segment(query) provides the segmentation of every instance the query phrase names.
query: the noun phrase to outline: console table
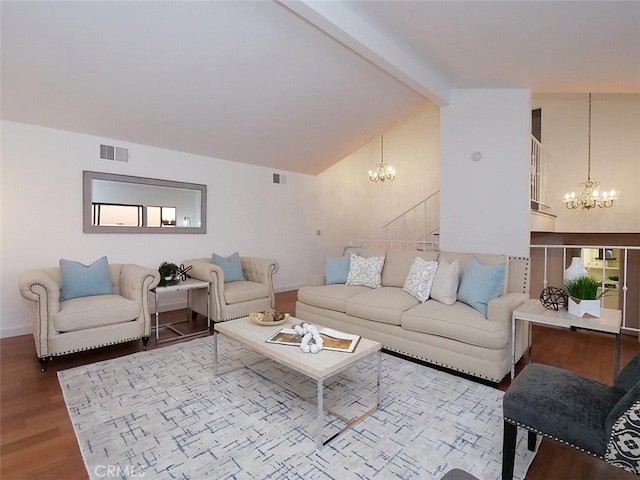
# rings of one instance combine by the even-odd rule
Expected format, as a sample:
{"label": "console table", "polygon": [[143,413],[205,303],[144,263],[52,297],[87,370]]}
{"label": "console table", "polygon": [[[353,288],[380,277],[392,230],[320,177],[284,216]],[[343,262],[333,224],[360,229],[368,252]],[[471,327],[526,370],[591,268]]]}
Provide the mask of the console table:
{"label": "console table", "polygon": [[600,318],[591,318],[579,317],[569,314],[567,310],[556,311],[545,308],[538,299],[531,299],[513,311],[512,318],[511,370],[511,380],[515,378],[515,326],[516,320],[521,320],[529,323],[529,362],[531,358],[531,327],[533,323],[564,328],[574,328],[585,329],[614,335],[614,365],[613,370],[615,378],[619,370],[620,340],[622,316],[620,310],[601,308]]}
{"label": "console table", "polygon": [[[188,279],[175,285],[159,287],[152,289],[154,293],[155,309],[155,334],[157,343],[162,343],[201,335],[209,333],[210,329],[210,283],[193,279]],[[187,316],[186,320],[179,321],[166,324],[159,324],[158,297],[160,294],[170,292],[177,292],[180,291],[187,291]],[[190,307],[190,291],[199,288],[207,288],[207,329],[189,333],[183,333],[174,326],[180,324],[189,322],[190,317],[189,313]],[[177,337],[163,340],[159,340],[159,329],[164,328],[169,329],[178,335]]]}

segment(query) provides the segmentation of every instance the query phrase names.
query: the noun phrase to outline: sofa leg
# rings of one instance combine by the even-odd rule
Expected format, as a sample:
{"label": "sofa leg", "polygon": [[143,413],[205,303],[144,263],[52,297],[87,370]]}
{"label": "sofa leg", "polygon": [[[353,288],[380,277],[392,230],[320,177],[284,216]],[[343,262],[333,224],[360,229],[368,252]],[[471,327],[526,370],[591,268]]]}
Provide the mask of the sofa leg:
{"label": "sofa leg", "polygon": [[514,425],[504,420],[503,443],[502,466],[502,480],[512,480],[514,468],[517,433],[517,426]]}
{"label": "sofa leg", "polygon": [[198,312],[192,310],[191,315],[191,319],[194,320],[197,318]]}
{"label": "sofa leg", "polygon": [[142,338],[143,350],[146,350],[146,348],[150,338],[149,336],[143,336]]}
{"label": "sofa leg", "polygon": [[41,365],[41,372],[45,372],[48,362],[51,357],[39,357],[39,361]]}
{"label": "sofa leg", "polygon": [[528,450],[531,451],[535,451],[537,440],[537,435],[536,433],[532,431],[528,431]]}

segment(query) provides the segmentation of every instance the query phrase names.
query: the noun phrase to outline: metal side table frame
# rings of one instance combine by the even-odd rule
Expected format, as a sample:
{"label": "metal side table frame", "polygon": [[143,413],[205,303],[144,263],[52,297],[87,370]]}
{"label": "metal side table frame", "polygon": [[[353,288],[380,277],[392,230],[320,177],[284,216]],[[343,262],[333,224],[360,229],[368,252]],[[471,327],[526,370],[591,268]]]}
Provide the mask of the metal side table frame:
{"label": "metal side table frame", "polygon": [[[152,289],[154,293],[155,308],[155,330],[156,344],[164,343],[202,335],[210,332],[211,323],[210,314],[210,283],[203,281],[192,279],[188,279],[175,285],[159,287]],[[159,294],[180,291],[187,291],[187,319],[166,324],[159,324],[158,298]],[[207,329],[185,334],[173,326],[176,325],[189,322],[190,316],[190,291],[199,288],[207,288]],[[179,335],[177,337],[161,340],[159,338],[159,329],[166,328]]]}

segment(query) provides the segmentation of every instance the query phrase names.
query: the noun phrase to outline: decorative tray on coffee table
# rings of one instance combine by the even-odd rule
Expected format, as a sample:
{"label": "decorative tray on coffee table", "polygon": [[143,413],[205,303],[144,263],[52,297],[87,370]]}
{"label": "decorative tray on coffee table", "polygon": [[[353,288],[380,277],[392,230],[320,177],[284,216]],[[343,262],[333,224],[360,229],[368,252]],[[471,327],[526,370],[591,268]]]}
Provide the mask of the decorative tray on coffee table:
{"label": "decorative tray on coffee table", "polygon": [[253,322],[259,325],[266,326],[272,326],[279,325],[285,322],[289,318],[290,314],[287,313],[281,314],[284,317],[278,320],[273,320],[274,316],[265,314],[268,312],[257,312],[255,313],[250,313],[249,316]]}

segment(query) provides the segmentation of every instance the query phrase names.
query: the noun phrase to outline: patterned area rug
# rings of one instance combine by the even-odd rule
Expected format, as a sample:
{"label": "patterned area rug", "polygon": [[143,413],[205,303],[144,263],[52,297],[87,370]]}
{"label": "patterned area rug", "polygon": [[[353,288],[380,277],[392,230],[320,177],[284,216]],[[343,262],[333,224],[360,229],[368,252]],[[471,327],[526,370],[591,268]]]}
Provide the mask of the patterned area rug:
{"label": "patterned area rug", "polygon": [[[382,359],[381,406],[319,451],[315,450],[316,407],[275,382],[285,383],[307,398],[314,399],[316,383],[267,359],[255,364],[262,358],[223,335],[218,340],[220,374],[213,377],[213,338],[209,337],[59,372],[59,379],[87,470],[91,479],[114,478],[186,479],[216,478],[243,479],[269,478],[330,479],[439,479],[451,468],[461,468],[483,480],[500,479],[502,442],[502,391],[385,354]],[[355,418],[376,402],[376,356],[372,356],[325,382],[325,405],[348,418]],[[514,479],[523,479],[535,454],[526,449],[526,433],[519,432]],[[342,419],[326,413],[324,433],[325,440],[346,425]]]}

